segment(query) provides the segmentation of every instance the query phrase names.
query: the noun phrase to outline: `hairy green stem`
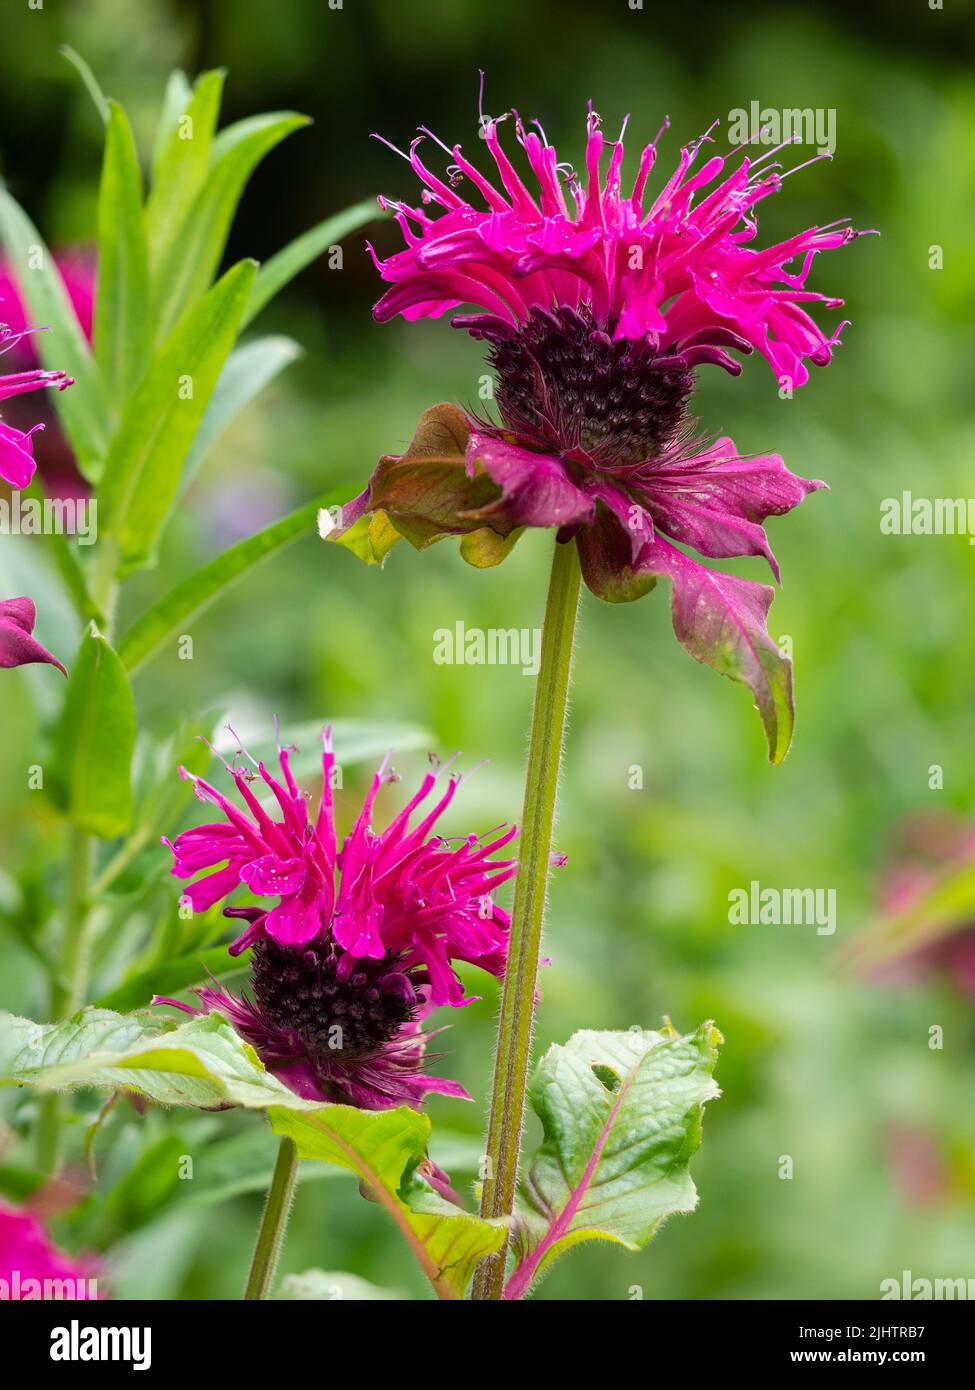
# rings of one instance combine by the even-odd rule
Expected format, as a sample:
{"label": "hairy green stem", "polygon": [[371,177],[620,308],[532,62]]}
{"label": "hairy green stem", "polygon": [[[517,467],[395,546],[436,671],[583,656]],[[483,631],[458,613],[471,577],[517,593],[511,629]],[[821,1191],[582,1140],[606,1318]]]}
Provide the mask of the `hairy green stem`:
{"label": "hairy green stem", "polygon": [[243,1297],[246,1300],[262,1300],[268,1297],[283,1243],[293,1199],[297,1176],[298,1162],[296,1145],[290,1137],[282,1137]]}
{"label": "hairy green stem", "polygon": [[[92,941],[92,901],[96,895],[92,883],[96,844],[91,834],[72,825],[68,831],[66,862],[67,880],[64,928],[57,968],[51,984],[51,1011],[54,1022],[66,1019],[84,1005],[87,993]],[[42,1172],[51,1174],[57,1171],[60,1159],[63,1101],[61,1096],[52,1093],[42,1099],[36,1139],[38,1164]],[[90,600],[100,614],[105,636],[111,637],[117,591],[113,556],[99,546]]]}
{"label": "hairy green stem", "polygon": [[92,836],[77,827],[70,827],[68,834],[67,861],[67,904],[58,975],[53,986],[53,1013],[57,1020],[67,1018],[83,1005],[87,986],[91,946],[89,925],[90,921],[90,883],[94,845]]}
{"label": "hairy green stem", "polygon": [[[67,878],[65,919],[57,972],[52,982],[52,1017],[56,1022],[68,1018],[85,1003],[90,955],[90,879],[93,860],[93,842],[90,835],[75,827],[69,828],[66,860]],[[60,1135],[62,1112],[62,1096],[52,1093],[42,1099],[37,1135],[37,1159],[40,1170],[51,1175],[58,1170],[60,1156]]]}
{"label": "hairy green stem", "polygon": [[[537,680],[528,760],[520,848],[507,963],[502,991],[498,1037],[480,1215],[486,1218],[505,1218],[513,1211],[521,1141],[540,950],[562,750],[567,713],[573,643],[579,599],[580,571],[576,545],[571,542],[555,546],[543,631],[541,661]],[[475,1277],[472,1297],[477,1300],[501,1299],[507,1245],[497,1254],[482,1261]]]}

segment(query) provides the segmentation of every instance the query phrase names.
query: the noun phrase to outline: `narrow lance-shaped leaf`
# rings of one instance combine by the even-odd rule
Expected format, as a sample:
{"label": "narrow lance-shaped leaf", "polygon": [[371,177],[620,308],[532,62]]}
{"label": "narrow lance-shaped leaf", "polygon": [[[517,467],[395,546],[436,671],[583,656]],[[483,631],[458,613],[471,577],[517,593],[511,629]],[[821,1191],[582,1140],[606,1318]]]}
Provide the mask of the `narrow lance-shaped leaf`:
{"label": "narrow lance-shaped leaf", "polygon": [[693,1210],[698,1198],[687,1163],[700,1144],[703,1106],[720,1093],[712,1077],[721,1038],[713,1024],[705,1023],[692,1035],[634,1029],[624,1032],[579,1031],[563,1046],[553,1045],[539,1062],[530,1085],[530,1101],[544,1128],[544,1138],[523,1182],[517,1246],[518,1262],[503,1294],[506,1299],[522,1298],[550,1263],[573,1244],[600,1238],[636,1251],[646,1245],[669,1214]]}
{"label": "narrow lance-shaped leaf", "polygon": [[259,272],[244,318],[245,325],[251,321],[282,288],[304,269],[346,236],[368,223],[384,215],[373,199],[355,205],[329,218],[302,234],[263,264]]}
{"label": "narrow lance-shaped leaf", "polygon": [[101,542],[116,546],[120,574],[153,562],[158,535],[175,498],[182,466],[234,341],[243,309],[251,292],[256,266],[248,260],[233,267],[183,318],[150,365],[147,375],[128,403],[109,458],[101,494]]}
{"label": "narrow lance-shaped leaf", "polygon": [[225,74],[221,69],[202,73],[191,93],[183,73],[174,71],[168,82],[158,129],[152,169],[152,185],[146,206],[146,227],[154,273],[183,233],[187,215],[207,179],[213,138],[219,114]]}
{"label": "narrow lance-shaped leaf", "polygon": [[207,452],[238,415],[276,376],[301,355],[302,349],[294,340],[284,335],[270,335],[244,344],[233,351],[223,370],[185,463],[180,487],[185,488],[195,475]]}
{"label": "narrow lance-shaped leaf", "polygon": [[161,165],[168,152],[171,139],[179,118],[186,111],[193,96],[193,90],[185,73],[180,69],[175,69],[169,74],[164,91],[163,99],[155,130],[151,160],[151,178],[154,186],[158,180]]}
{"label": "narrow lance-shaped leaf", "polygon": [[132,820],[131,768],[136,728],[135,707],[128,678],[116,652],[92,623],[85,635],[71,672],[63,715],[55,736],[55,794],[66,815],[77,826],[105,839],[125,833]]}
{"label": "narrow lance-shaped leaf", "polygon": [[142,204],[142,180],[132,132],[125,112],[118,102],[110,101],[98,210],[98,275],[94,322],[95,356],[113,403],[120,409],[145,372],[150,347],[148,260]]}
{"label": "narrow lance-shaped leaf", "polygon": [[207,290],[219,265],[235,211],[251,174],[264,156],[291,133],[308,123],[306,117],[292,113],[273,113],[239,125],[246,128],[237,139],[225,138],[238,130],[232,126],[214,142],[213,157],[205,180],[182,221],[178,234],[161,250],[153,272],[154,302],[159,336],[164,338],[181,313]]}
{"label": "narrow lance-shaped leaf", "polygon": [[67,60],[76,71],[80,77],[103,123],[107,124],[109,117],[109,104],[105,97],[99,84],[87,62],[71,46],[63,44],[58,47],[59,54]]}
{"label": "narrow lance-shaped leaf", "polygon": [[31,325],[51,330],[35,334],[34,343],[46,369],[66,371],[75,381],[75,385],[52,396],[72,445],[80,470],[89,481],[97,481],[103,463],[108,440],[107,406],[104,385],[53,258],[33,224],[7,190],[0,185],[0,233],[18,289],[27,306]]}
{"label": "narrow lance-shaped leaf", "polygon": [[499,1249],[504,1240],[505,1228],[465,1213],[440,1198],[418,1178],[418,1167],[423,1163],[431,1130],[429,1117],[404,1107],[380,1112],[367,1112],[343,1106],[327,1106],[313,1111],[274,1107],[268,1112],[273,1130],[294,1140],[300,1158],[323,1160],[353,1172],[394,1219],[440,1297],[450,1299],[461,1298],[479,1260]]}
{"label": "narrow lance-shaped leaf", "polygon": [[302,535],[311,533],[319,508],[329,502],[324,498],[308,504],[257,534],[234,545],[212,562],[182,582],[139,619],[120,644],[120,656],[131,674],[157,653],[172,634],[185,632],[188,623],[202,614],[216,598],[257,565]]}

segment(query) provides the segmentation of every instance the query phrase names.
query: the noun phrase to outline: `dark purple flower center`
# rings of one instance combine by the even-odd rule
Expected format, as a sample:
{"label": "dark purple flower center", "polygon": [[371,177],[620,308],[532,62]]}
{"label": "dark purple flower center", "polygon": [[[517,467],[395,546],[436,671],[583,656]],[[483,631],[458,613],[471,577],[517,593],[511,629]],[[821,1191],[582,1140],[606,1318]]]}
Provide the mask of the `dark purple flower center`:
{"label": "dark purple flower center", "polygon": [[311,1056],[333,1057],[336,1062],[371,1055],[394,1039],[402,1026],[413,1021],[422,1002],[413,970],[404,970],[400,959],[392,955],[377,959],[353,957],[329,940],[315,940],[298,948],[280,945],[268,937],[254,945],[252,956],[252,985],[256,1002],[265,1025],[295,1037]]}
{"label": "dark purple flower center", "polygon": [[598,465],[624,467],[656,458],[679,431],[694,384],[693,374],[679,357],[658,352],[647,340],[615,340],[596,323],[590,310],[562,307],[549,311],[535,307],[512,336],[493,336],[489,359],[498,373],[497,403],[505,427],[545,449],[555,449],[563,455],[581,455]]}

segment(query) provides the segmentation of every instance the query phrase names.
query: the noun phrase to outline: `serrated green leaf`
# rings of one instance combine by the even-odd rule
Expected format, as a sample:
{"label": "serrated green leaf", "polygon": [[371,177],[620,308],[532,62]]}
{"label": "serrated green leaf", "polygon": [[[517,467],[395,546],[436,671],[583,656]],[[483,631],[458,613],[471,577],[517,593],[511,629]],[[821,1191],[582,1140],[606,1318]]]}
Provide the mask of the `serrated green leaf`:
{"label": "serrated green leaf", "polygon": [[135,742],[136,720],[134,702],[128,678],[116,652],[92,623],[86,633],[71,671],[63,714],[55,736],[55,793],[65,814],[78,827],[105,839],[125,833],[131,823],[133,806],[131,780],[131,766]]}
{"label": "serrated green leaf", "polygon": [[172,634],[185,632],[188,624],[203,613],[216,598],[257,565],[303,534],[311,534],[319,507],[327,504],[326,499],[320,499],[297,510],[273,525],[233,546],[208,565],[186,579],[139,619],[120,644],[120,655],[130,673],[134,674],[157,652]]}
{"label": "serrated green leaf", "polygon": [[345,237],[368,223],[385,215],[371,198],[327,219],[302,234],[273,256],[261,267],[243,321],[245,326],[298,274],[326,251]]}
{"label": "serrated green leaf", "polygon": [[209,1014],[177,1025],[157,1015],[125,1015],[89,1006],[65,1022],[43,1025],[7,1014],[0,1014],[0,1084],[27,1084],[41,1091],[60,1091],[87,1087],[132,1089],[161,1104],[205,1108],[229,1104],[260,1110],[272,1105],[313,1106],[296,1096],[264,1069],[252,1047],[242,1041],[221,1014]]}
{"label": "serrated green leaf", "polygon": [[125,111],[115,100],[110,102],[98,208],[98,274],[94,321],[95,356],[111,399],[120,409],[142,377],[148,362],[150,343],[148,256],[142,206],[142,179],[132,132]]}
{"label": "serrated green leaf", "polygon": [[272,1130],[295,1140],[299,1157],[323,1161],[354,1173],[395,1219],[440,1297],[460,1298],[479,1259],[500,1249],[505,1228],[460,1211],[426,1188],[418,1175],[432,1128],[428,1117],[404,1107],[378,1113],[302,1100],[264,1069],[253,1048],[239,1038],[227,1020],[215,1013],[177,1024],[156,1015],[122,1014],[89,1006],[65,1022],[44,1025],[8,1014],[0,1014],[0,1085],[27,1084],[43,1092],[89,1087],[134,1090],[161,1104],[207,1109],[228,1104],[267,1111]]}
{"label": "serrated green leaf", "polygon": [[51,395],[73,448],[80,470],[89,481],[96,481],[103,465],[108,439],[107,402],[103,383],[51,253],[42,240],[36,228],[9,192],[0,184],[0,238],[5,246],[11,271],[26,306],[32,326],[51,330],[35,334],[34,344],[46,369],[64,371],[75,379],[75,385]]}
{"label": "serrated green leaf", "polygon": [[687,1164],[701,1142],[703,1104],[720,1094],[712,1076],[721,1037],[710,1021],[689,1036],[635,1029],[624,1032],[578,1031],[565,1046],[553,1045],[538,1064],[530,1084],[530,1103],[543,1124],[544,1136],[521,1188],[523,1204],[519,1212],[518,1264],[505,1289],[505,1299],[523,1298],[536,1278],[565,1250],[584,1240],[602,1239],[636,1251],[648,1243],[668,1214],[693,1210],[698,1198]]}
{"label": "serrated green leaf", "polygon": [[202,73],[191,93],[183,73],[173,72],[167,84],[154,152],[152,186],[146,205],[146,227],[154,278],[160,265],[172,252],[184,232],[188,215],[207,180],[214,134],[219,114],[225,75],[223,69]]}
{"label": "serrated green leaf", "polygon": [[220,435],[259,393],[282,371],[303,354],[300,345],[286,335],[270,335],[245,344],[232,352],[222,372],[185,463],[181,483],[183,489],[191,481],[209,449]]}
{"label": "serrated green leaf", "polygon": [[422,1212],[404,1200],[404,1195],[415,1203],[418,1189],[417,1167],[425,1155],[431,1129],[429,1117],[404,1107],[380,1112],[367,1112],[339,1105],[304,1111],[271,1107],[268,1117],[275,1132],[290,1137],[296,1144],[299,1158],[323,1160],[355,1173],[396,1221],[440,1297],[454,1299],[462,1297],[478,1261],[502,1247],[506,1229],[466,1213],[444,1202],[428,1189],[429,1203]]}
{"label": "serrated green leaf", "polygon": [[204,181],[181,223],[179,232],[160,252],[153,269],[154,308],[160,339],[165,337],[184,310],[206,292],[219,266],[236,209],[250,176],[263,158],[289,134],[307,124],[307,118],[293,113],[274,113],[229,127],[214,141],[210,165]]}
{"label": "serrated green leaf", "polygon": [[159,532],[175,498],[183,464],[236,336],[242,311],[251,291],[257,265],[250,260],[238,263],[183,317],[152,362],[144,380],[128,402],[108,460],[101,492],[101,541],[115,546],[120,575],[153,562]]}

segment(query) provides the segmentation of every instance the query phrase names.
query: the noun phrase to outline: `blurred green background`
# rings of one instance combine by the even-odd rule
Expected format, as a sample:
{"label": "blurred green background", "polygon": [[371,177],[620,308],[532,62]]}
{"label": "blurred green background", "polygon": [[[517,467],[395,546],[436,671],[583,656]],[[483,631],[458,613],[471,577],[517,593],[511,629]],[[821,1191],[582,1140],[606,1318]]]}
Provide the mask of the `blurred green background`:
{"label": "blurred green background", "polygon": [[[538,1049],[580,1027],[655,1026],[665,1013],[682,1029],[714,1016],[727,1040],[694,1174],[702,1200],[694,1216],[675,1218],[641,1256],[581,1246],[541,1286],[541,1299],[878,1297],[884,1277],[975,1277],[975,1125],[972,1002],[936,975],[895,988],[852,979],[837,966],[843,947],[869,924],[898,822],[922,811],[975,811],[975,552],[964,537],[881,536],[882,498],[972,494],[974,91],[970,7],[899,3],[629,5],[511,0],[350,0],[334,11],[321,0],[47,4],[5,8],[0,63],[0,172],[55,247],[92,239],[101,131],[93,107],[56,47],[70,42],[129,111],[146,150],[169,68],[229,68],[224,120],[285,106],[315,117],[259,169],[236,221],[229,255],[265,257],[319,218],[379,191],[414,200],[410,170],[369,134],[376,130],[403,147],[419,123],[476,151],[477,68],[487,69],[486,109],[539,117],[563,158],[579,159],[589,97],[612,132],[627,111],[634,147],[671,116],[659,168],[716,117],[746,106],[835,108],[837,157],[802,172],[762,207],[764,240],[844,215],[883,234],[819,258],[812,287],[844,296],[852,323],[830,369],[784,402],[764,361],[751,358],[738,382],[704,370],[694,405],[708,431],[729,431],[743,451],[778,450],[796,472],[831,484],[769,530],[785,576],[770,630],[793,641],[798,708],[797,743],[784,767],[771,769],[748,693],[692,662],[672,638],[665,590],[618,609],[584,596],[558,840],[569,861],[552,883]],[[136,683],[142,723],[162,736],[201,711],[220,709],[248,728],[341,716],[412,721],[429,729],[432,749],[490,761],[456,801],[451,830],[483,829],[518,814],[532,683],[517,669],[434,665],[435,628],[533,626],[540,623],[550,538],[529,534],[500,571],[473,572],[447,543],[419,557],[400,545],[381,574],[310,536],[243,583],[193,628],[195,660],[159,656]],[[130,586],[140,606],[230,543],[333,484],[357,493],[379,454],[403,447],[423,407],[439,399],[476,400],[479,347],[441,323],[374,325],[369,312],[379,287],[359,233],[347,242],[341,270],[318,261],[266,314],[259,328],[291,333],[306,351],[216,447],[170,532],[159,569]],[[136,1297],[235,1297],[242,1285],[261,1203],[247,1176],[271,1160],[273,1141],[256,1117],[138,1116],[123,1104],[108,1123],[98,1194],[57,1230],[91,1246],[108,1247],[115,1292]],[[382,1213],[341,1176],[302,1184],[281,1270],[346,1270],[422,1298],[425,1283]],[[441,1160],[469,1185],[490,1073],[496,994],[471,972],[467,983],[483,994],[445,1034],[443,1071],[461,1078],[479,1103],[431,1102]],[[23,746],[39,739],[33,672],[1,680],[0,863],[10,872],[55,835],[22,785]],[[838,930],[728,924],[728,892],[755,879],[764,886],[836,888]],[[32,957],[0,926],[0,1005],[36,1017],[45,1007]],[[39,544],[17,559],[45,616],[38,635],[56,651],[72,649],[71,613],[46,589]],[[185,1184],[171,1176],[179,1153],[217,1156]],[[396,760],[409,786],[425,763],[413,752]],[[382,255],[398,244],[388,223],[370,230]],[[25,1125],[30,1102],[6,1099],[4,1114]],[[928,1027],[944,1027],[944,1050],[928,1049]],[[931,246],[943,246],[944,269],[929,269]],[[944,768],[943,790],[928,787],[934,764]]]}

